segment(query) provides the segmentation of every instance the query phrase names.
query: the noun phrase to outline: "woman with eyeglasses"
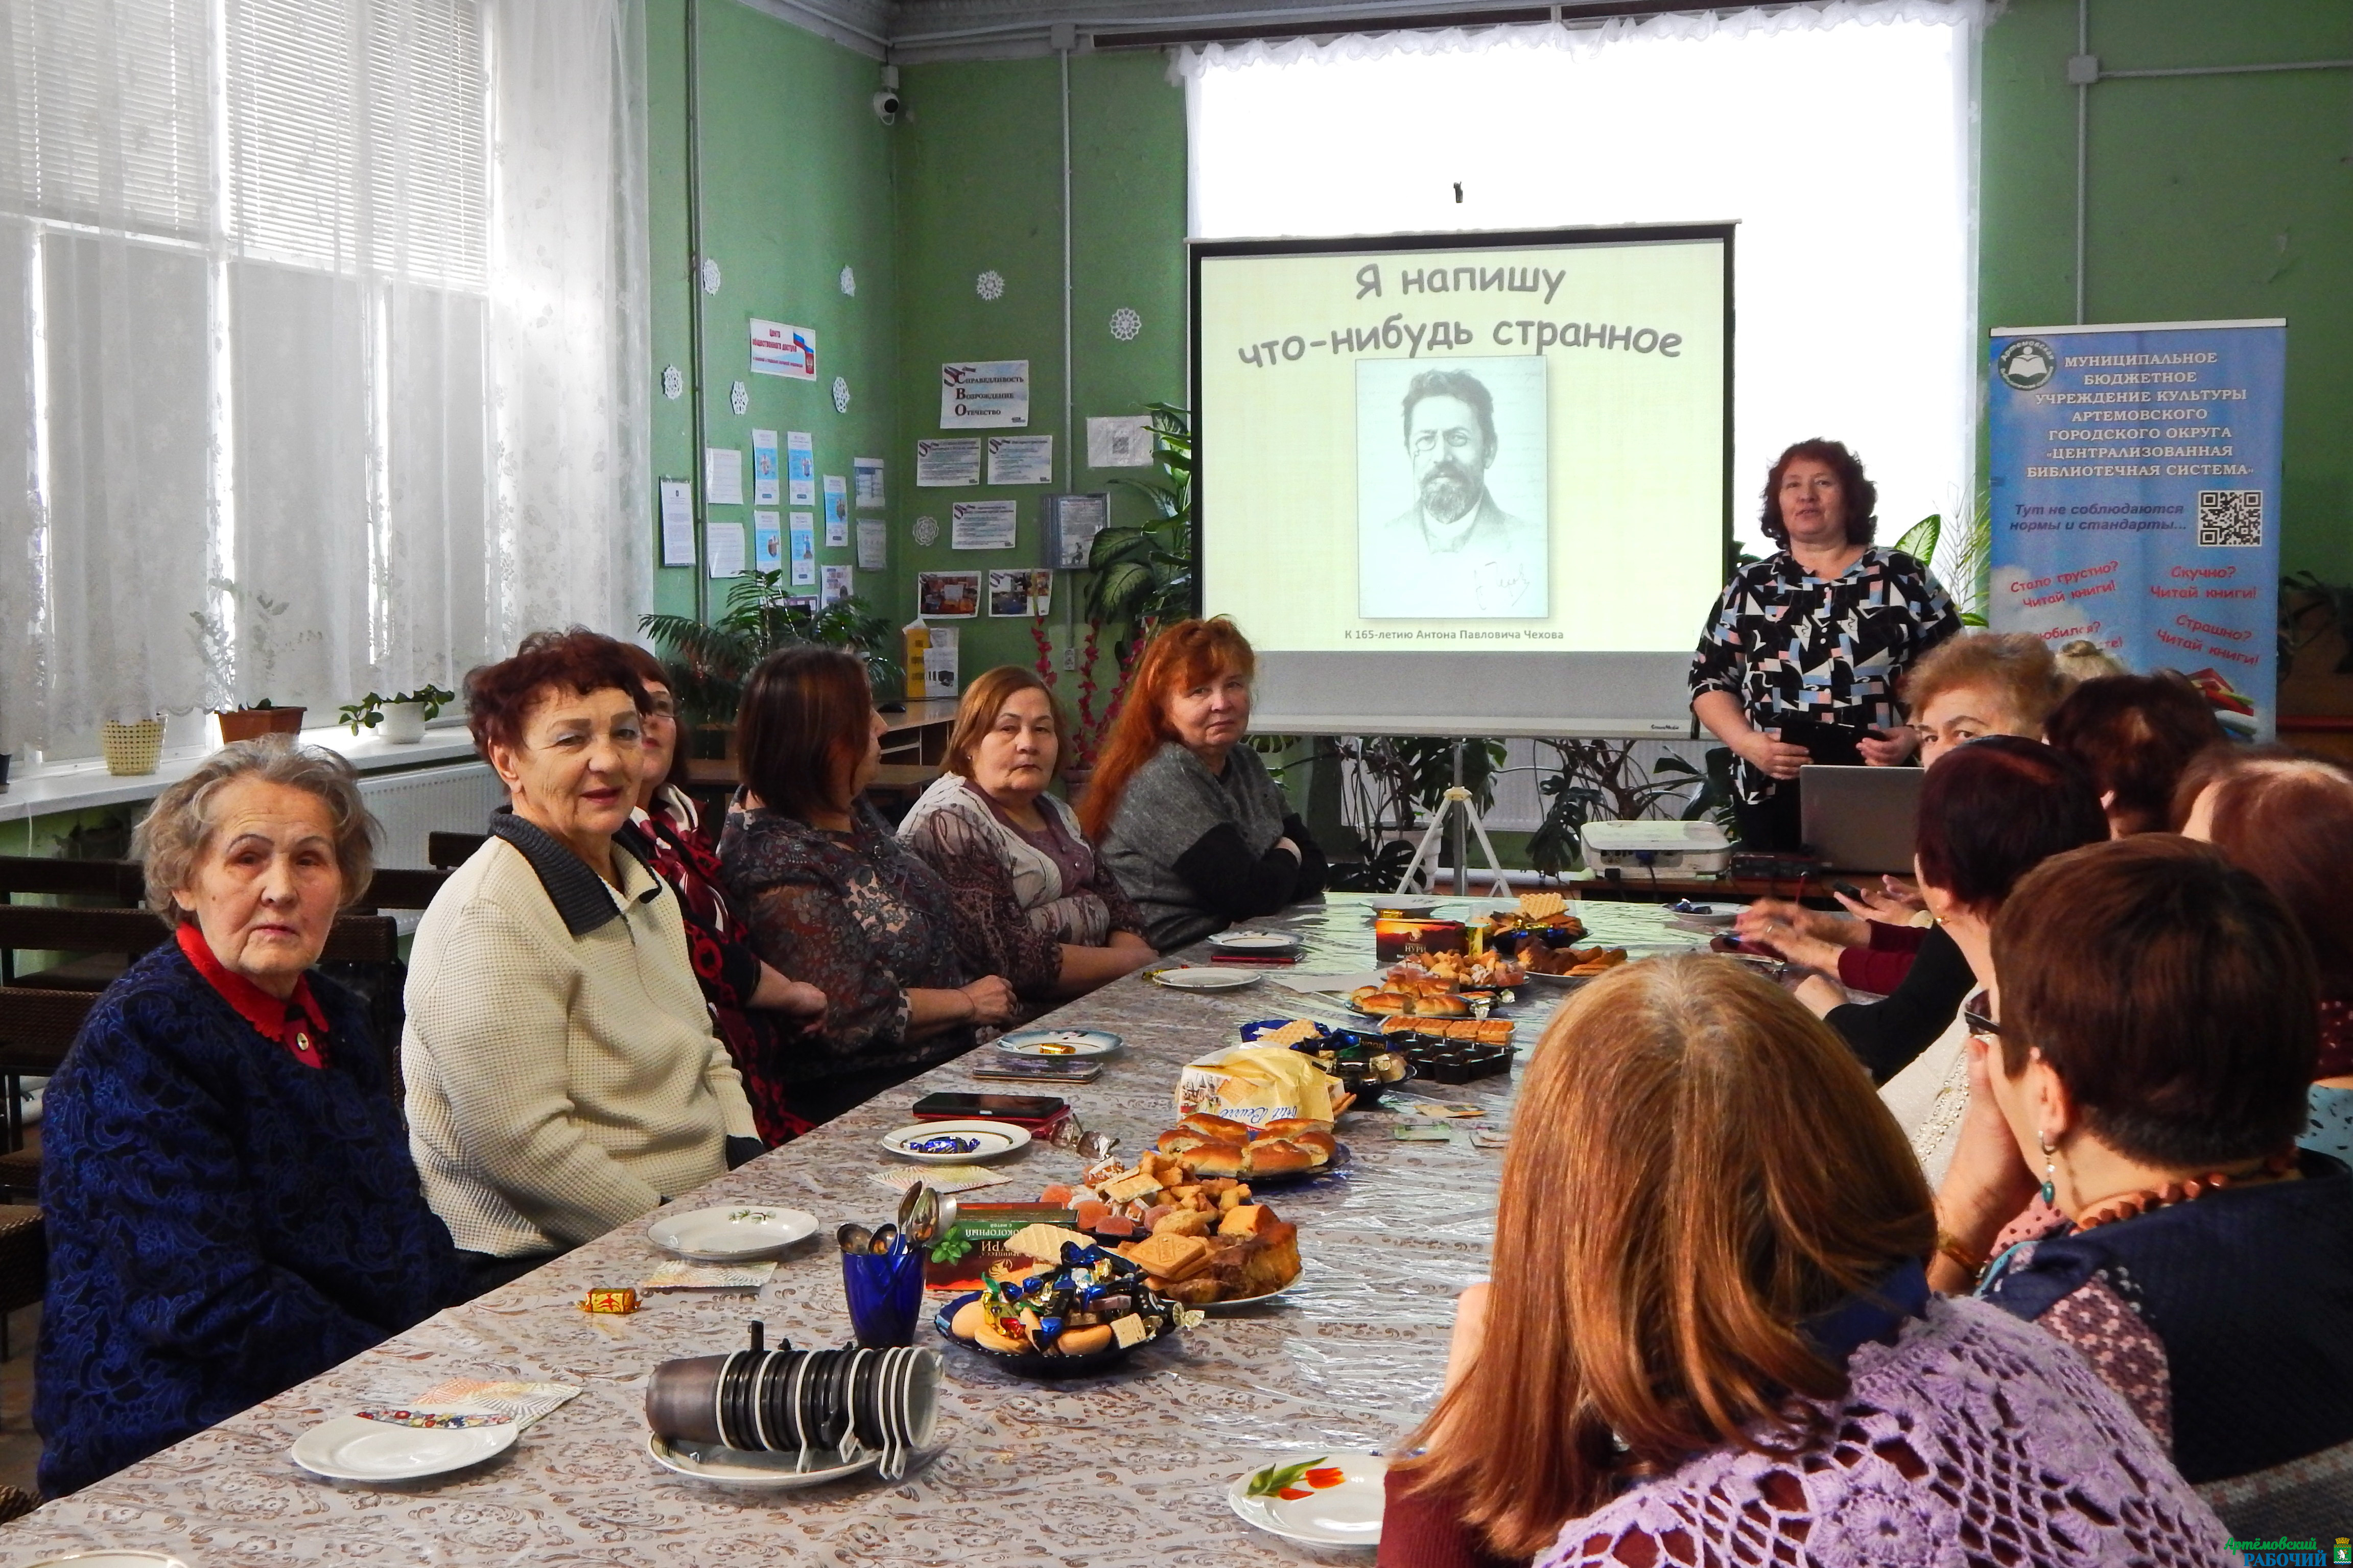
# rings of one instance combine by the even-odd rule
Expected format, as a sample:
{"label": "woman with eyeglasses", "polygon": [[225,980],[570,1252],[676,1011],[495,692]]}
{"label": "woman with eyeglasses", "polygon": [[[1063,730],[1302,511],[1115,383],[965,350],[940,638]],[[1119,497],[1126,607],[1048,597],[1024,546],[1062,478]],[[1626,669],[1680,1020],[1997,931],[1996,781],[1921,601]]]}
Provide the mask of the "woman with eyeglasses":
{"label": "woman with eyeglasses", "polygon": [[823,1019],[828,998],[818,987],[787,978],[762,958],[751,941],[749,927],[725,883],[714,843],[703,833],[695,802],[670,779],[684,771],[676,705],[668,672],[653,654],[624,643],[621,649],[651,700],[644,719],[643,773],[631,818],[619,836],[677,893],[687,934],[689,957],[718,1031],[742,1075],[760,1136],[771,1147],[790,1141],[814,1125],[792,1110],[780,1053]]}
{"label": "woman with eyeglasses", "polygon": [[493,815],[490,837],[438,893],[415,935],[403,1047],[410,1144],[429,1203],[469,1259],[476,1286],[488,1289],[702,1184],[763,1151],[737,1071],[717,1037],[689,959],[679,897],[617,837],[638,800],[649,696],[617,641],[579,629],[531,636],[512,658],[471,671],[466,682],[470,725],[478,747],[509,790],[512,805]]}

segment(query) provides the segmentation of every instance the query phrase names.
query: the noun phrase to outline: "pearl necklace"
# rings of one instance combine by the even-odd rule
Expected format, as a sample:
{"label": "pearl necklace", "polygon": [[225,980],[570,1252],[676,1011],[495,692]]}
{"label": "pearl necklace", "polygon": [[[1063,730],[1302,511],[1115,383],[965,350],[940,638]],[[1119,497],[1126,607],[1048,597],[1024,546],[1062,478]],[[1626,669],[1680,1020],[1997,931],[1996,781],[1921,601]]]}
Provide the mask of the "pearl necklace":
{"label": "pearl necklace", "polygon": [[2079,1233],[2163,1207],[2193,1201],[2210,1192],[2241,1183],[2278,1179],[2296,1166],[2298,1155],[2293,1148],[2268,1157],[2256,1171],[2241,1173],[2237,1178],[2221,1172],[2119,1195],[2098,1203],[2073,1221],[2073,1230]]}

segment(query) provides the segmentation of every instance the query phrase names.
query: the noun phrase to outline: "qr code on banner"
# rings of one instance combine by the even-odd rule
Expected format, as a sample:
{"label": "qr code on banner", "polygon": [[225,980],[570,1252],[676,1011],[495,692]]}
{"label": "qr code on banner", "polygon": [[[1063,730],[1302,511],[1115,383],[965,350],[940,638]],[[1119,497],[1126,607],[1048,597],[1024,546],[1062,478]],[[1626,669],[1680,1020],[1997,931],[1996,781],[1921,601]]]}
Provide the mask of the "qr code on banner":
{"label": "qr code on banner", "polygon": [[2262,490],[2200,490],[2198,498],[2198,544],[2202,547],[2258,547],[2263,544],[2263,521]]}

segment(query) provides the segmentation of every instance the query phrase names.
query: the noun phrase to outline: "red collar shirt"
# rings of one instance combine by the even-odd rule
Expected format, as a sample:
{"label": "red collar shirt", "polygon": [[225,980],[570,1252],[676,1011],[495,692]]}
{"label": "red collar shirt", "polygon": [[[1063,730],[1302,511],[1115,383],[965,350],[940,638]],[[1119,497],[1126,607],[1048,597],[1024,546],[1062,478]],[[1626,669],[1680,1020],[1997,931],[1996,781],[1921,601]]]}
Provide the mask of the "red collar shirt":
{"label": "red collar shirt", "polygon": [[207,983],[264,1037],[281,1047],[299,1062],[311,1068],[323,1068],[328,1022],[304,976],[298,978],[291,997],[283,1000],[269,994],[247,978],[222,966],[194,921],[179,924],[175,932],[180,949]]}

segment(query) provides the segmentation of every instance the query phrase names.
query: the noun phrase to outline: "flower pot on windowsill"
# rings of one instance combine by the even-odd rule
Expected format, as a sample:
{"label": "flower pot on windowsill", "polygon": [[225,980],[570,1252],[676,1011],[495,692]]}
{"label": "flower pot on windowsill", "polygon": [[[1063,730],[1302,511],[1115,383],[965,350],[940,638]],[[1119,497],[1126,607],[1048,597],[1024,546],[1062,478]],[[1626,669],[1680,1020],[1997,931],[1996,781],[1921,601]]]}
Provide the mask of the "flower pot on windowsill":
{"label": "flower pot on windowsill", "polygon": [[110,774],[120,776],[137,776],[154,773],[159,764],[164,730],[163,721],[158,718],[123,723],[109,721],[101,722],[102,751]]}
{"label": "flower pot on windowsill", "polygon": [[422,742],[426,729],[425,704],[421,702],[386,703],[382,710],[383,720],[377,731],[378,737],[388,744],[407,744]]}
{"label": "flower pot on windowsill", "polygon": [[217,711],[216,715],[224,744],[250,740],[275,733],[297,734],[301,731],[306,709],[302,707],[273,707]]}

